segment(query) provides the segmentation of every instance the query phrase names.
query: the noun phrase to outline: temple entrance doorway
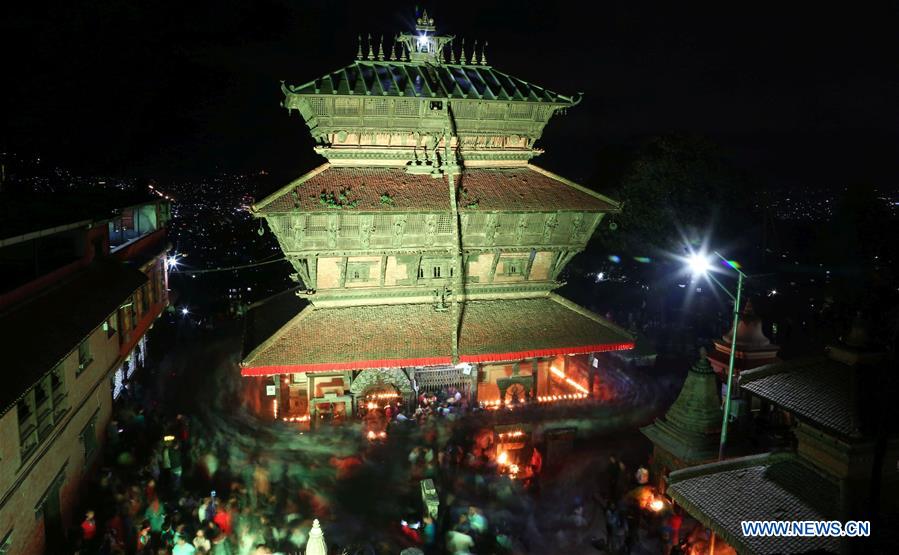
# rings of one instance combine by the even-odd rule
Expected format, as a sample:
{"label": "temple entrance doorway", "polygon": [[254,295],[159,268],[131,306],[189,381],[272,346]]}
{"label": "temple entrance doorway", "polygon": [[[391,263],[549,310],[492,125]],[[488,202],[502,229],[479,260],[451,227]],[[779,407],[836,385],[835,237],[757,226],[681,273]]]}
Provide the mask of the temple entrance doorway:
{"label": "temple entrance doorway", "polygon": [[403,396],[397,387],[388,383],[378,383],[367,387],[363,392],[359,404],[360,408],[366,411],[383,411],[388,406],[394,406],[403,400]]}

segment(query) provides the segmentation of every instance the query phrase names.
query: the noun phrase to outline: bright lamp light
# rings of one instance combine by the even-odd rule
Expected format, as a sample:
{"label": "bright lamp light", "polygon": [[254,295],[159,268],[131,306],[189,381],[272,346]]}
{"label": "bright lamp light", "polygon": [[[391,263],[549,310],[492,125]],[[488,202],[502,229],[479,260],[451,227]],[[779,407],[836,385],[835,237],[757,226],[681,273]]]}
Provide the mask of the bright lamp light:
{"label": "bright lamp light", "polygon": [[711,268],[708,258],[699,253],[692,253],[687,259],[687,263],[694,275],[706,274]]}

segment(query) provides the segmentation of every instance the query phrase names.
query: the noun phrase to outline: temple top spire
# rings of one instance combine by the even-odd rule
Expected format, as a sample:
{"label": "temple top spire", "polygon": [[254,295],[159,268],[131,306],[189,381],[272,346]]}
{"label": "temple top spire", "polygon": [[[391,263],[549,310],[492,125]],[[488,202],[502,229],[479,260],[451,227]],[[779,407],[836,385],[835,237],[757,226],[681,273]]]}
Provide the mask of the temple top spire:
{"label": "temple top spire", "polygon": [[421,16],[416,19],[415,34],[403,33],[396,37],[396,41],[404,44],[410,53],[410,62],[425,62],[435,64],[442,63],[442,53],[445,47],[451,43],[454,37],[445,35],[437,35],[434,20],[424,9]]}
{"label": "temple top spire", "polygon": [[427,10],[424,10],[421,17],[417,18],[416,23],[416,31],[422,32],[429,32],[433,33],[437,30],[434,24],[434,19],[428,16]]}

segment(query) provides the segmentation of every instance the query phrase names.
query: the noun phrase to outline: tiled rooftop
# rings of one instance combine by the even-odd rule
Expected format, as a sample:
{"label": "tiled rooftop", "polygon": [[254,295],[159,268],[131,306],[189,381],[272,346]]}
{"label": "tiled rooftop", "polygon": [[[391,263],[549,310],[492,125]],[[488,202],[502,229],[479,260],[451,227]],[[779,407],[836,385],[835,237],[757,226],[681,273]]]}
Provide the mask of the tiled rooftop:
{"label": "tiled rooftop", "polygon": [[850,395],[852,388],[852,375],[848,366],[824,356],[772,364],[742,373],[740,387],[820,426],[847,436],[859,436],[859,421],[857,408],[853,403]]}
{"label": "tiled rooftop", "polygon": [[[296,210],[308,212],[349,211],[450,211],[449,191],[446,178],[435,179],[428,175],[409,174],[402,168],[366,168],[328,167],[295,186],[283,189],[257,204],[261,213],[290,212]],[[464,191],[464,198],[460,203],[464,211],[552,211],[559,210],[608,211],[618,209],[614,204],[529,167],[495,169],[467,169],[463,171],[460,184]],[[348,206],[341,209],[322,202],[322,195],[332,195],[335,200],[342,191],[347,197],[340,203]],[[384,194],[390,196],[388,201],[381,201]]]}
{"label": "tiled rooftop", "polygon": [[[495,169],[466,169],[462,175],[461,184],[469,201],[475,201],[478,205],[475,211],[492,210],[551,211],[558,210],[607,211],[617,208],[612,204],[542,173],[529,168],[500,168]],[[465,209],[466,202],[461,206]]]}
{"label": "tiled rooftop", "polygon": [[694,467],[671,473],[667,493],[679,504],[706,526],[710,526],[741,554],[781,554],[814,552],[829,553],[839,552],[839,539],[826,537],[743,537],[740,522],[748,520],[793,520],[797,521],[830,520],[837,516],[839,497],[838,486],[798,460],[794,455],[781,453],[736,459]]}
{"label": "tiled rooftop", "polygon": [[[432,304],[414,304],[328,308],[309,307],[249,354],[244,361],[244,374],[249,375],[339,369],[353,369],[429,365],[450,363],[452,353],[452,315],[450,311],[437,312]],[[620,329],[558,297],[515,300],[473,301],[464,305],[460,343],[460,360],[469,362],[490,361],[579,352],[592,352],[632,347],[632,338]]]}

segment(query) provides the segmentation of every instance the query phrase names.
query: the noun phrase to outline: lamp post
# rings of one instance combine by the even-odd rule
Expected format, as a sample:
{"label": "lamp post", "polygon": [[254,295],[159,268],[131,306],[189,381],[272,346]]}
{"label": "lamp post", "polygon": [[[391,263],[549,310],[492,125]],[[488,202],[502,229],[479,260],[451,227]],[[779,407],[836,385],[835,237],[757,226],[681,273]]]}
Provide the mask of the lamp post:
{"label": "lamp post", "polygon": [[735,262],[728,260],[715,251],[714,255],[721,259],[725,264],[737,273],[737,287],[734,295],[709,272],[710,268],[708,261],[704,256],[697,254],[690,255],[688,262],[694,274],[703,274],[711,280],[731,298],[734,302],[732,335],[725,392],[723,414],[718,455],[718,461],[723,460],[727,436],[734,368],[738,320],[743,286],[743,281],[746,276]]}

